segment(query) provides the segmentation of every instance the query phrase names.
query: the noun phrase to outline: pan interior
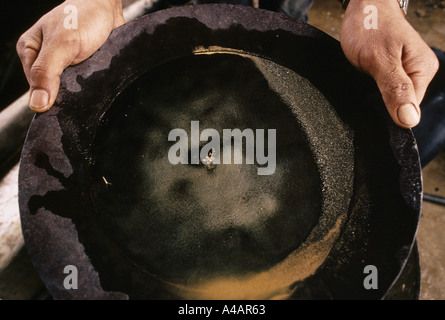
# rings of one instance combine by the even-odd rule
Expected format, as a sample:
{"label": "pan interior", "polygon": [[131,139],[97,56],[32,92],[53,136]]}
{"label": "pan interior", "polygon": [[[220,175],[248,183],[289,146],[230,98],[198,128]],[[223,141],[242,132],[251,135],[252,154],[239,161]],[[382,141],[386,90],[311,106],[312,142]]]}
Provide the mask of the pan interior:
{"label": "pan interior", "polygon": [[[209,55],[193,55],[167,62],[147,72],[132,83],[119,95],[102,118],[91,150],[95,160],[89,169],[91,181],[91,197],[96,209],[96,218],[112,242],[134,265],[158,278],[181,285],[201,283],[209,279],[246,276],[267,272],[304,247],[327,239],[327,235],[345,215],[352,188],[352,151],[350,139],[333,112],[322,108],[330,107],[322,95],[292,72],[268,60],[233,54],[216,53]],[[188,135],[188,159],[190,159],[192,121],[199,121],[199,133],[206,129],[215,129],[221,136],[221,155],[223,151],[223,130],[265,129],[265,154],[272,152],[267,139],[269,130],[276,129],[276,168],[272,175],[258,175],[259,163],[246,164],[246,142],[242,144],[243,164],[220,163],[211,168],[203,164],[172,164],[168,157],[169,150],[177,141],[169,141],[168,136],[173,129],[183,129]],[[338,229],[325,249],[313,252],[318,255],[322,250],[321,260],[303,275],[310,275],[321,264],[338,234]],[[331,136],[335,130],[339,141],[323,151],[327,136]],[[313,137],[320,124],[329,123],[325,128],[326,133]],[[330,166],[329,161],[341,156],[343,164]],[[304,109],[309,110],[305,116],[300,117]],[[322,112],[325,116],[320,118],[316,112]],[[291,283],[302,279],[293,277]],[[200,148],[208,142],[200,141]],[[230,148],[234,150],[233,138]]]}

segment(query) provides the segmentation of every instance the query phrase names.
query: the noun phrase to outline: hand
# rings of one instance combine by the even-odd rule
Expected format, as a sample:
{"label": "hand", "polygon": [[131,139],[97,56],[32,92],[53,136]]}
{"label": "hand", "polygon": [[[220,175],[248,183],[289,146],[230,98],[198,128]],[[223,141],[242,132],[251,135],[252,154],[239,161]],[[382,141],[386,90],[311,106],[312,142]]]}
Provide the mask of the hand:
{"label": "hand", "polygon": [[[375,79],[389,113],[396,124],[405,128],[412,128],[420,122],[420,110],[419,106],[424,96],[426,89],[437,71],[439,64],[437,58],[434,53],[407,21],[396,0],[351,0],[345,13],[340,34],[341,45],[346,56],[351,63],[360,70],[369,74]],[[377,29],[365,29],[364,20],[370,13],[364,13],[364,8],[368,5],[373,5],[377,10]]]}
{"label": "hand", "polygon": [[[105,42],[112,30],[125,23],[122,13],[122,7],[121,0],[68,0],[63,3],[45,15],[33,26],[21,36],[17,44],[17,51],[23,66],[30,88],[30,99],[29,104],[31,109],[37,112],[43,112],[47,110],[53,105],[58,93],[60,82],[60,76],[66,67],[80,63],[92,55]],[[78,29],[65,29],[64,19],[69,15],[63,11],[68,4],[77,7]]]}

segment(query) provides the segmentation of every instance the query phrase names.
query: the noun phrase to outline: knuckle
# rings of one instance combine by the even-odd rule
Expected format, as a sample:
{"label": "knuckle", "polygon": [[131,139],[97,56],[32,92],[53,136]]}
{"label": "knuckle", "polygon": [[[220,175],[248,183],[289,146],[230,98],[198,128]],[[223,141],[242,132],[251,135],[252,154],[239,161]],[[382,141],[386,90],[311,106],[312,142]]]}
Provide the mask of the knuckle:
{"label": "knuckle", "polygon": [[437,57],[434,52],[430,49],[428,47],[428,51],[426,51],[422,56],[422,58],[419,62],[419,66],[421,66],[421,72],[422,70],[425,75],[430,75],[431,77],[438,71],[439,67],[439,61]]}
{"label": "knuckle", "polygon": [[46,72],[45,68],[42,67],[42,66],[34,64],[31,68],[30,71],[31,76],[34,77],[38,77],[44,75]]}
{"label": "knuckle", "polygon": [[40,50],[40,42],[39,37],[34,34],[33,33],[33,29],[30,29],[29,31],[21,35],[16,44],[16,51],[19,57],[22,61],[26,60],[26,59],[31,53],[33,51],[35,52]]}
{"label": "knuckle", "polygon": [[432,59],[430,59],[431,63],[431,67],[430,69],[434,75],[435,74],[436,74],[439,69],[440,66],[439,61],[436,55],[433,53]]}
{"label": "knuckle", "polygon": [[424,81],[431,81],[437,72],[439,68],[439,62],[437,58],[434,53],[430,52],[433,54],[425,54],[416,64],[417,66],[415,70],[416,70],[416,75],[419,79],[421,78],[426,80]]}
{"label": "knuckle", "polygon": [[360,61],[361,65],[364,70],[368,70],[372,75],[378,75],[382,74],[382,73],[386,75],[391,74],[395,74],[397,70],[393,61],[397,60],[397,56],[393,47],[389,46],[382,47],[377,45],[368,45],[365,49],[360,51]]}
{"label": "knuckle", "polygon": [[18,40],[16,44],[16,50],[18,54],[21,54],[25,48],[26,46],[26,40],[24,36],[22,35]]}
{"label": "knuckle", "polygon": [[78,46],[78,45],[80,42],[80,38],[78,32],[75,32],[72,31],[68,32],[64,32],[66,33],[62,36],[64,37],[60,37],[63,44],[64,45],[72,47],[73,46]]}
{"label": "knuckle", "polygon": [[393,97],[394,98],[398,98],[403,96],[408,92],[413,90],[413,86],[411,82],[405,81],[401,81],[391,76],[389,76],[385,84],[385,86],[384,93],[389,95]]}
{"label": "knuckle", "polygon": [[46,37],[46,41],[47,45],[64,50],[69,50],[76,49],[80,46],[82,38],[79,29],[67,29],[57,20],[49,19],[46,23],[42,24],[42,32]]}
{"label": "knuckle", "polygon": [[373,47],[369,48],[368,48],[360,50],[359,55],[362,63],[364,67],[371,66],[375,65],[380,59],[381,57],[381,53],[380,53]]}
{"label": "knuckle", "polygon": [[30,48],[32,44],[31,43],[30,39],[24,33],[18,40],[16,44],[16,50],[19,56],[19,57],[23,57],[26,53],[26,49]]}
{"label": "knuckle", "polygon": [[57,48],[62,52],[69,52],[72,54],[80,52],[82,47],[82,40],[78,32],[74,30],[67,31],[63,30],[62,33],[55,36],[53,41],[51,45],[52,47]]}
{"label": "knuckle", "polygon": [[40,82],[48,78],[49,77],[47,68],[39,64],[34,64],[31,68],[29,73],[31,82],[35,83]]}

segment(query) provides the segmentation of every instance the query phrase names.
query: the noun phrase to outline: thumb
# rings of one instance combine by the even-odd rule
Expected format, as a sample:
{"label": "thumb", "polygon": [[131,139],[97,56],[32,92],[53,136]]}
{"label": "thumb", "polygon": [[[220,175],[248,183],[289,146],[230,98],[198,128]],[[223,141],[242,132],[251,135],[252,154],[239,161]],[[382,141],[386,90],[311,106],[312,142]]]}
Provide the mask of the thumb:
{"label": "thumb", "polygon": [[417,125],[420,120],[420,110],[415,89],[412,81],[405,71],[401,64],[394,68],[382,68],[373,76],[376,81],[388,111],[394,122],[398,125],[405,128],[411,128]]}
{"label": "thumb", "polygon": [[68,46],[61,47],[56,44],[43,42],[41,49],[36,59],[29,70],[28,77],[30,88],[30,96],[29,105],[32,110],[38,112],[43,112],[48,110],[55,102],[58,92],[60,84],[60,77],[64,69],[69,66],[79,53]]}

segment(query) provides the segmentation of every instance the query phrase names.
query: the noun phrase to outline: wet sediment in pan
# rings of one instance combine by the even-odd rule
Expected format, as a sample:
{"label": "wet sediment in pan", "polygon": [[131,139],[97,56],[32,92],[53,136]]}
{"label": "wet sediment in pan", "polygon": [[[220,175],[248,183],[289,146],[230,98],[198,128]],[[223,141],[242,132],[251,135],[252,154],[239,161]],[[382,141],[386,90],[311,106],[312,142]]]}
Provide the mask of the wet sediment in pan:
{"label": "wet sediment in pan", "polygon": [[[352,192],[353,166],[352,139],[322,94],[305,79],[294,72],[268,60],[239,53],[235,54],[216,49],[168,62],[149,71],[124,90],[101,120],[92,151],[94,161],[89,170],[91,177],[91,197],[96,209],[96,219],[111,240],[132,263],[142,270],[165,282],[168,290],[183,298],[283,298],[291,293],[291,285],[313,274],[326,258],[341,229]],[[276,130],[276,170],[271,175],[258,175],[259,164],[220,164],[210,171],[202,164],[170,164],[168,157],[169,148],[175,143],[167,140],[170,131],[177,128],[184,129],[191,140],[191,121],[199,121],[200,131],[211,127],[222,134],[224,129]],[[247,147],[243,143],[243,160]]]}

